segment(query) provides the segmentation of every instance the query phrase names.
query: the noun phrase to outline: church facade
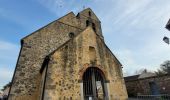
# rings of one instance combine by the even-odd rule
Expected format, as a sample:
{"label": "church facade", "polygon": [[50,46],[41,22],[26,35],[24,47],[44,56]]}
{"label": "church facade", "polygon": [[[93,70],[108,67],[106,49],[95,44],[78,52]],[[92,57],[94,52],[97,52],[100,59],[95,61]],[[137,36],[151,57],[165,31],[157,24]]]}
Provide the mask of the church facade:
{"label": "church facade", "polygon": [[101,22],[90,8],[88,8],[75,15],[72,11],[66,15],[25,37],[21,41],[21,48],[16,67],[13,77],[12,81],[12,85],[9,93],[8,100],[127,100],[127,94],[123,76],[122,73],[122,65],[110,50],[105,43],[101,28]]}

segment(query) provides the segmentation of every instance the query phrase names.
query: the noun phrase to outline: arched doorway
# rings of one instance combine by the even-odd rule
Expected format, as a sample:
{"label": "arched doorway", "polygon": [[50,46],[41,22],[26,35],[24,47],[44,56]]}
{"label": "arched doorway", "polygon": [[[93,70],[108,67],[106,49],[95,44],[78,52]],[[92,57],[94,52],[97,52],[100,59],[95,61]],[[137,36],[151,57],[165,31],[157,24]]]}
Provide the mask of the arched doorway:
{"label": "arched doorway", "polygon": [[105,82],[106,82],[104,75],[100,69],[95,67],[91,67],[89,68],[84,72],[83,77],[83,86],[84,100],[107,100],[107,87]]}

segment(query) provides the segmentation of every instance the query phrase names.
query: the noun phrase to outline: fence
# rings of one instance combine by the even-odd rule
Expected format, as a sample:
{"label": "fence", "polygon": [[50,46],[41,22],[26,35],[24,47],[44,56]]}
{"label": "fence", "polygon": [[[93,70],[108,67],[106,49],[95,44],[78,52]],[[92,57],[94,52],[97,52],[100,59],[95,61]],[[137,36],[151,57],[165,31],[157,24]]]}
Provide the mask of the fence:
{"label": "fence", "polygon": [[160,94],[162,95],[139,95],[137,96],[137,100],[170,100],[170,95],[166,95]]}

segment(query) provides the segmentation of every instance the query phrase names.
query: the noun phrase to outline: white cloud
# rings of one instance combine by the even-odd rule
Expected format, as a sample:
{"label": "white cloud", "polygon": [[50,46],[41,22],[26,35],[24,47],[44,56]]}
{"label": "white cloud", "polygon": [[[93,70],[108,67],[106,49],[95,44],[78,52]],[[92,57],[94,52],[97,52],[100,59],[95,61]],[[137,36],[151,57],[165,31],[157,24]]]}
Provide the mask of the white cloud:
{"label": "white cloud", "polygon": [[11,81],[14,70],[16,63],[17,58],[19,53],[19,46],[15,44],[5,41],[0,40],[0,62],[1,60],[0,65],[0,88],[1,88],[10,81]]}
{"label": "white cloud", "polygon": [[16,55],[17,56],[19,52],[18,53],[19,49],[19,46],[15,44],[8,42],[4,41],[0,41],[0,56],[1,54],[0,58],[1,60],[4,59],[8,61],[15,59],[16,59]]}
{"label": "white cloud", "polygon": [[[142,69],[146,69],[153,72],[157,70],[155,69],[157,69],[159,65],[154,65],[157,64],[152,62],[150,63],[149,63],[141,61],[141,62],[137,60],[137,59],[143,55],[143,53],[137,56],[130,50],[117,50],[119,51],[115,51],[115,53],[122,64],[123,66],[123,71],[125,74],[125,76],[128,76],[136,74],[135,72],[140,70]],[[147,60],[149,58],[142,58],[143,60]],[[137,50],[136,52],[138,52]]]}
{"label": "white cloud", "polygon": [[126,49],[127,50],[123,49],[125,50],[121,50],[115,51],[115,53],[118,59],[119,59],[123,66],[123,72],[127,74],[128,75],[133,75],[135,71],[140,69],[143,67],[141,66],[137,63],[135,62],[135,58],[132,52],[131,51]]}
{"label": "white cloud", "polygon": [[[140,29],[144,31],[145,30],[150,29],[154,30],[157,28],[161,29],[160,28],[160,25],[162,25],[164,21],[164,25],[168,19],[170,15],[169,11],[170,7],[168,4],[170,3],[170,1],[163,1],[145,0],[139,0],[141,1],[133,0],[127,0],[123,2],[121,1],[123,0],[120,0],[115,3],[114,1],[115,5],[112,3],[108,3],[106,11],[104,11],[100,14],[100,18],[102,19],[103,32],[104,31],[106,35],[110,35],[113,33],[113,29],[116,32],[122,31],[123,30],[127,32],[130,30]],[[137,33],[127,33],[123,35],[125,36],[129,35],[132,36],[135,34],[137,34],[140,32],[135,32]],[[99,7],[98,9],[104,9]],[[163,25],[162,27],[164,27]],[[111,10],[108,10],[109,9]],[[108,13],[105,13],[106,12]]]}
{"label": "white cloud", "polygon": [[[111,10],[105,9],[108,11],[107,13],[103,12],[100,17],[104,20],[102,21],[103,25],[103,34],[105,35],[105,39],[107,43],[113,52],[117,55],[119,59],[122,63],[124,67],[124,72],[125,72],[131,75],[136,71],[134,70],[138,70],[141,68],[146,68],[150,70],[155,71],[163,61],[168,60],[170,59],[170,55],[169,50],[170,50],[170,46],[166,44],[162,41],[163,36],[166,35],[170,36],[169,35],[170,32],[168,31],[164,28],[167,22],[170,17],[170,15],[169,11],[170,7],[169,5],[170,1],[166,0],[165,1],[143,0],[138,1],[132,0],[127,0],[123,2],[120,0],[115,3],[119,5],[108,4],[107,7],[110,7]],[[113,6],[111,9],[111,5]]]}
{"label": "white cloud", "polygon": [[58,16],[64,15],[71,10],[78,11],[82,10],[83,4],[87,7],[91,7],[100,19],[102,23],[102,27],[103,33],[105,37],[106,42],[111,49],[118,57],[124,66],[124,71],[130,74],[132,74],[137,70],[142,68],[146,68],[150,70],[156,70],[159,66],[159,64],[166,60],[170,59],[169,46],[162,42],[163,34],[167,35],[170,33],[164,28],[166,23],[170,17],[169,11],[170,7],[169,5],[170,1],[168,0],[163,1],[147,0],[110,0],[106,2],[105,0],[95,0],[84,2],[80,0],[82,3],[76,0],[38,0],[42,5]]}
{"label": "white cloud", "polygon": [[[92,9],[100,19],[102,23],[102,28],[105,39],[109,45],[108,45],[123,65],[124,72],[130,75],[134,74],[135,71],[144,68],[146,68],[153,71],[157,69],[162,62],[166,60],[170,60],[170,46],[164,43],[163,43],[162,39],[164,35],[169,35],[170,32],[164,28],[166,23],[170,17],[170,5],[169,7],[170,1],[168,0],[163,0],[165,1],[157,0],[158,1],[152,0],[107,0],[109,1],[103,0],[38,0],[39,3],[45,7],[51,12],[55,14],[58,17],[60,17],[71,11],[77,12],[82,10],[84,6],[93,8]],[[19,46],[15,44],[5,41],[0,40],[0,88],[11,80],[19,53]],[[6,9],[0,8],[0,16],[1,16],[23,26],[30,21],[23,16],[17,15],[16,13],[12,13]]]}
{"label": "white cloud", "polygon": [[8,42],[4,41],[0,41],[0,50],[9,50],[14,49],[14,51],[17,47],[18,49],[18,45]]}
{"label": "white cloud", "polygon": [[155,42],[154,39],[152,39],[147,41],[148,43],[149,44],[145,44],[140,48],[136,48],[135,50],[131,49],[112,49],[113,53],[115,53],[118,58],[123,65],[123,70],[126,75],[131,75],[135,74],[135,71],[142,69],[148,69],[148,70],[153,72],[157,70],[160,66],[160,64],[164,62],[165,60],[169,60],[170,58],[170,46],[166,44],[160,39],[160,41]]}
{"label": "white cloud", "polygon": [[78,7],[77,2],[79,1],[73,0],[66,1],[68,0],[64,1],[66,0],[39,0],[37,1],[51,12],[55,14],[55,15],[59,17],[60,15],[60,17],[64,15],[73,10],[74,11],[79,11],[76,9],[79,9],[79,5]]}
{"label": "white cloud", "polygon": [[12,80],[12,77],[14,70],[10,68],[3,66],[4,67],[0,67],[0,81],[1,79],[0,84],[0,89],[6,84]]}

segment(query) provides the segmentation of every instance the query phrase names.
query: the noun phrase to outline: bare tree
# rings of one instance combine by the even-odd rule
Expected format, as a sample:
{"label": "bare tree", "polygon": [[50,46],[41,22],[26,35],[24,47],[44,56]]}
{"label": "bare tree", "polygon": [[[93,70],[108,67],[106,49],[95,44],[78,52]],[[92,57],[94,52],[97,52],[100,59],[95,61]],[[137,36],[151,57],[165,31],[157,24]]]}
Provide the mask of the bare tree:
{"label": "bare tree", "polygon": [[147,73],[148,71],[148,70],[143,68],[143,69],[136,70],[135,73],[136,75],[144,73]]}
{"label": "bare tree", "polygon": [[7,87],[10,87],[11,86],[11,82],[8,83],[2,87],[4,88],[0,90],[4,91]]}
{"label": "bare tree", "polygon": [[160,66],[160,67],[155,73],[158,75],[170,74],[170,60],[166,60],[168,61],[164,61]]}

